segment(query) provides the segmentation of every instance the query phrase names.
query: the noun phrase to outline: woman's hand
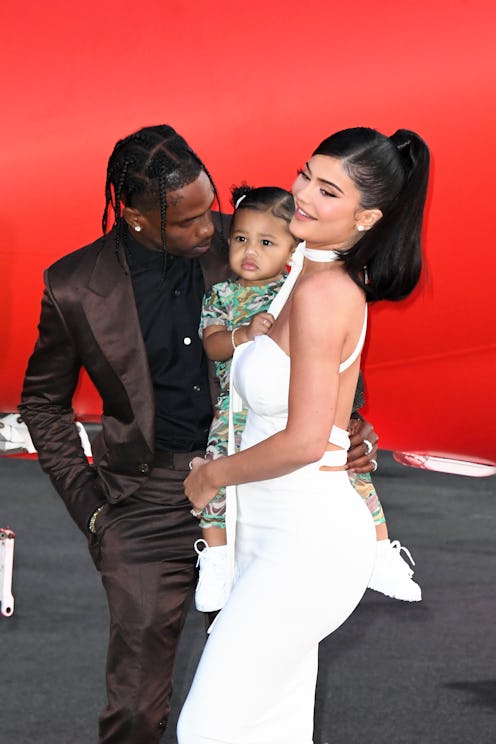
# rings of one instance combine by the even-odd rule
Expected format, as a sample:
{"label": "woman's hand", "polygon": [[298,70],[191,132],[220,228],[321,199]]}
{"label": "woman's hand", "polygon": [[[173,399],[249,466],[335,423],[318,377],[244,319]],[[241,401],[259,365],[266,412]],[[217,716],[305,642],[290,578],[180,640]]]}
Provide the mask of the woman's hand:
{"label": "woman's hand", "polygon": [[347,469],[352,470],[357,473],[363,473],[374,472],[377,468],[377,460],[378,436],[375,432],[372,425],[368,421],[357,419],[351,419],[348,429],[350,437],[350,447],[348,451]]}
{"label": "woman's hand", "polygon": [[208,476],[208,469],[206,466],[212,462],[198,457],[194,457],[190,464],[191,474],[184,480],[184,490],[186,495],[192,506],[194,511],[200,513],[203,509],[215,495],[218,489],[210,483]]}

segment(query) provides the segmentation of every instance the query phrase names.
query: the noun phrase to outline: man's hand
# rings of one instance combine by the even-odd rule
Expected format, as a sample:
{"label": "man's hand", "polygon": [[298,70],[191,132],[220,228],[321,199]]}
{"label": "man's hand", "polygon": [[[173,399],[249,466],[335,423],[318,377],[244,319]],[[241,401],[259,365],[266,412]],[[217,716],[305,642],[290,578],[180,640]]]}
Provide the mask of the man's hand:
{"label": "man's hand", "polygon": [[377,468],[377,459],[378,437],[370,423],[364,420],[355,419],[351,419],[348,429],[350,437],[350,447],[348,451],[347,469],[360,473],[374,472]]}

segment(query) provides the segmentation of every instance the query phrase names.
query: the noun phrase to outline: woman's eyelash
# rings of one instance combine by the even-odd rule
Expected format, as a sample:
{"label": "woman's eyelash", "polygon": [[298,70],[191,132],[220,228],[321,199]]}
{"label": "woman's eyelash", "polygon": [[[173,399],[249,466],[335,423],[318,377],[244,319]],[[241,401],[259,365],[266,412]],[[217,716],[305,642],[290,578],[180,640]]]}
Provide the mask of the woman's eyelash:
{"label": "woman's eyelash", "polygon": [[[297,169],[297,175],[303,177],[304,179],[309,181],[311,177],[310,176],[306,171],[300,168],[301,169]],[[334,193],[330,192],[325,189],[321,188],[320,190],[323,195],[331,197],[337,196]]]}

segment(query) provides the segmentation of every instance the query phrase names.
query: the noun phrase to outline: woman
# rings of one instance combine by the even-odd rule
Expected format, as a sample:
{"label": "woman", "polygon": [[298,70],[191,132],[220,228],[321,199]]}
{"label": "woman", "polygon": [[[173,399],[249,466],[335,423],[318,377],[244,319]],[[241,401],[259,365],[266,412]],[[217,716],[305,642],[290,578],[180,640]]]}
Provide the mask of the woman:
{"label": "woman", "polygon": [[236,564],[237,578],[229,600],[215,622],[178,726],[179,744],[311,744],[318,643],[349,616],[364,593],[372,570],[375,547],[374,526],[365,504],[351,486],[344,468],[349,439],[345,429],[351,412],[365,330],[367,301],[404,299],[415,287],[421,270],[420,237],[428,177],[429,151],[416,133],[400,130],[389,138],[370,128],[357,128],[340,131],[323,141],[298,175],[293,187],[295,214],[289,229],[305,243],[302,273],[292,271],[288,280],[295,284],[269,333],[237,348],[234,359],[233,385],[248,405],[249,413],[240,453],[207,463],[196,458],[184,489],[196,512],[205,506],[221,485],[237,484]]}

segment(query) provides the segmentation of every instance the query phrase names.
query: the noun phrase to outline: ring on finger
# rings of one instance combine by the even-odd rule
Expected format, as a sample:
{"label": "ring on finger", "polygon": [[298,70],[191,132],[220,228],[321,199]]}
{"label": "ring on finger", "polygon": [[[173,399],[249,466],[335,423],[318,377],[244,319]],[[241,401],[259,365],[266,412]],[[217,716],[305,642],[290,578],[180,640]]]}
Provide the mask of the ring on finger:
{"label": "ring on finger", "polygon": [[369,455],[371,452],[373,448],[373,446],[371,442],[367,439],[364,439],[363,442],[366,447],[365,455]]}
{"label": "ring on finger", "polygon": [[191,460],[188,464],[188,467],[191,471],[193,468],[193,461]]}
{"label": "ring on finger", "polygon": [[372,472],[374,472],[377,470],[378,466],[377,460],[373,459],[371,459],[372,468]]}

